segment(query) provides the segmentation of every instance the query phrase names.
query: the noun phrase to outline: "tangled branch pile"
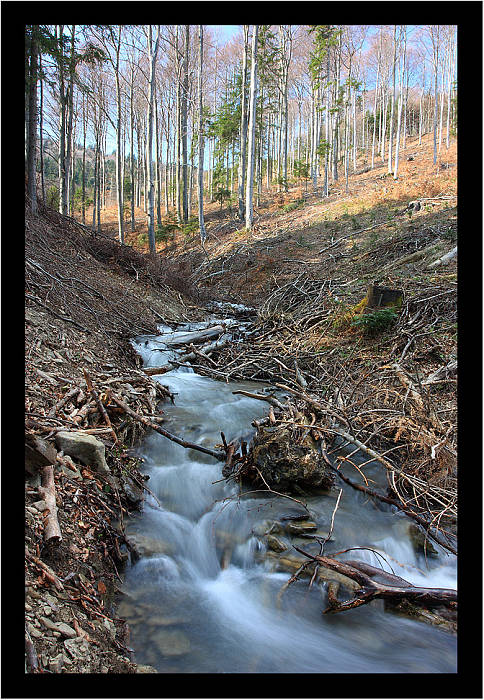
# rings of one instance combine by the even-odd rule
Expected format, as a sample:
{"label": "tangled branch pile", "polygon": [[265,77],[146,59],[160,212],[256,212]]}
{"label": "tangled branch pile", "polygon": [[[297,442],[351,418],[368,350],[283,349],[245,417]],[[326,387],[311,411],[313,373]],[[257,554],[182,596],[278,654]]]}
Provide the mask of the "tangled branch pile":
{"label": "tangled branch pile", "polygon": [[[262,306],[254,329],[242,339],[213,352],[209,363],[201,356],[197,357],[196,371],[220,379],[242,379],[270,383],[276,391],[267,422],[282,430],[290,426],[295,441],[300,441],[310,431],[327,446],[328,455],[334,454],[336,469],[343,461],[352,464],[351,456],[357,451],[366,454],[368,462],[378,460],[387,470],[389,495],[418,515],[433,529],[455,532],[457,513],[456,443],[457,439],[455,387],[457,363],[452,353],[456,319],[456,289],[448,286],[426,286],[412,282],[398,316],[389,326],[368,332],[355,322],[359,299],[337,280],[312,280],[303,272],[297,278],[275,289]],[[344,445],[354,445],[354,452],[344,457],[339,454]],[[281,391],[292,399],[279,408]]]}

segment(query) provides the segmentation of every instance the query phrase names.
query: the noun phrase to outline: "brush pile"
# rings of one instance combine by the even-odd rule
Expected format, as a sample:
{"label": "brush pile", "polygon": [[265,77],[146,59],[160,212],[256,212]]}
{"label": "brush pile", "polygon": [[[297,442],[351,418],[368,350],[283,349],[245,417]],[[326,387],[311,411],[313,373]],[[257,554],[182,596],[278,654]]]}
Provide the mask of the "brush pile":
{"label": "brush pile", "polygon": [[[294,444],[302,443],[309,434],[319,441],[337,469],[343,461],[353,465],[368,487],[363,465],[354,463],[351,458],[356,452],[366,455],[367,463],[377,461],[385,467],[388,479],[388,490],[384,497],[390,497],[403,508],[413,512],[428,531],[441,532],[438,541],[450,543],[457,526],[457,455],[455,330],[456,326],[456,286],[442,283],[430,286],[412,281],[406,285],[404,300],[399,312],[378,321],[378,314],[359,314],[362,293],[349,292],[339,280],[314,280],[303,272],[291,281],[275,288],[260,308],[257,323],[246,336],[212,353],[210,363],[199,355],[193,365],[197,372],[227,381],[231,379],[258,381],[271,385],[258,397],[271,404],[268,417],[255,425],[260,429],[268,425],[281,431],[291,430]],[[249,454],[231,459],[233,476],[256,475]],[[353,445],[353,452],[342,457],[342,448]]]}

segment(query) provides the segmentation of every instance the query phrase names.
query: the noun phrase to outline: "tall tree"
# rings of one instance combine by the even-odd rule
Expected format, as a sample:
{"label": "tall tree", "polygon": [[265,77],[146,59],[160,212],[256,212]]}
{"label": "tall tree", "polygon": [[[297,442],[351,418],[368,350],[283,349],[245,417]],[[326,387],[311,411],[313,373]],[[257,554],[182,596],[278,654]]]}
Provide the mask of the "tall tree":
{"label": "tall tree", "polygon": [[152,26],[148,25],[148,49],[150,61],[149,91],[147,117],[147,151],[148,183],[148,231],[149,247],[152,254],[156,253],[154,225],[154,191],[152,150],[153,142],[153,121],[155,86],[155,74],[160,35],[160,26],[158,25],[155,43],[153,48],[152,33]]}
{"label": "tall tree", "polygon": [[203,27],[200,23],[199,28],[199,55],[198,78],[198,169],[198,210],[201,244],[203,245],[206,238],[206,231],[204,221],[203,194],[204,160],[203,105],[202,77],[203,63]]}
{"label": "tall tree", "polygon": [[28,123],[27,146],[27,189],[31,204],[32,213],[37,213],[36,168],[37,134],[38,89],[37,85],[38,81],[38,58],[39,54],[38,39],[38,29],[37,25],[30,25],[30,53],[28,84]]}
{"label": "tall tree", "polygon": [[251,69],[250,88],[249,111],[248,140],[248,160],[246,190],[246,211],[245,222],[247,230],[251,231],[253,223],[253,191],[254,179],[255,153],[255,137],[257,97],[257,46],[259,25],[254,25],[252,35],[251,58]]}
{"label": "tall tree", "polygon": [[238,207],[239,217],[242,221],[244,217],[245,202],[244,199],[244,188],[246,175],[247,155],[247,98],[246,91],[247,79],[248,37],[249,25],[243,25],[244,43],[243,57],[242,76],[241,111],[240,140],[239,173],[238,171]]}

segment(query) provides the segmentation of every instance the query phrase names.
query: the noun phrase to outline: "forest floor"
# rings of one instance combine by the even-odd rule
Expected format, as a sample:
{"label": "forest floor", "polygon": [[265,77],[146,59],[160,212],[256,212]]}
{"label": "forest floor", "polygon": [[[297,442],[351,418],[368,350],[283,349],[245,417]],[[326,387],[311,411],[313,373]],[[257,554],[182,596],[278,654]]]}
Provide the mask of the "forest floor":
{"label": "forest floor", "polygon": [[[456,260],[437,262],[457,244],[457,161],[455,140],[447,151],[443,143],[437,168],[432,163],[432,137],[426,134],[420,147],[417,139],[407,139],[397,182],[380,166],[350,175],[347,193],[343,176],[331,187],[328,199],[304,185],[291,186],[288,193],[263,193],[250,235],[230,210],[207,204],[207,241],[203,252],[196,236],[175,235],[175,241],[157,246],[161,255],[155,260],[145,255],[146,216],[138,210],[136,232],[127,234],[128,247],[116,245],[115,210],[103,212],[103,235],[94,235],[74,221],[46,209],[34,217],[26,209],[26,452],[30,455],[26,472],[26,671],[48,673],[128,673],[151,672],[131,662],[128,625],[116,617],[115,600],[125,561],[133,553],[124,537],[123,519],[142,505],[141,493],[148,488],[131,449],[147,431],[139,416],[160,424],[168,393],[142,371],[128,339],[142,333],[156,333],[156,324],[204,319],[208,299],[250,305],[258,311],[252,334],[246,342],[211,355],[211,361],[200,359],[197,371],[221,378],[265,379],[288,386],[297,403],[290,420],[317,426],[328,441],[333,428],[316,406],[323,403],[365,446],[394,468],[388,490],[397,499],[431,515],[438,530],[456,532],[456,421],[457,275]],[[49,458],[42,457],[64,431],[91,434],[103,443],[111,477],[58,450],[54,459],[54,486],[61,540],[46,541],[47,524],[52,514],[45,501]],[[378,328],[365,323],[361,303],[371,282],[404,292],[398,312]],[[288,417],[277,412],[270,418],[283,423]]]}

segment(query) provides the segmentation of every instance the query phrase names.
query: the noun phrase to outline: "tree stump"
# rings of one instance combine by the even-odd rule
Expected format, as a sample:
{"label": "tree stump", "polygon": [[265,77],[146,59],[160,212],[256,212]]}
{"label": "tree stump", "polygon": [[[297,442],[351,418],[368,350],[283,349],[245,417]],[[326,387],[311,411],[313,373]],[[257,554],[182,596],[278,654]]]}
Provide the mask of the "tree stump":
{"label": "tree stump", "polygon": [[392,307],[401,308],[403,301],[403,291],[401,290],[380,286],[376,283],[373,283],[368,286],[365,305],[364,312],[367,313],[384,308]]}

